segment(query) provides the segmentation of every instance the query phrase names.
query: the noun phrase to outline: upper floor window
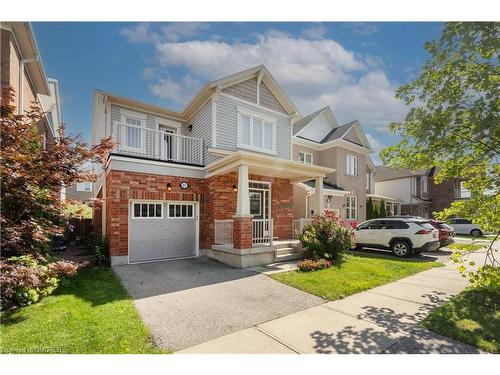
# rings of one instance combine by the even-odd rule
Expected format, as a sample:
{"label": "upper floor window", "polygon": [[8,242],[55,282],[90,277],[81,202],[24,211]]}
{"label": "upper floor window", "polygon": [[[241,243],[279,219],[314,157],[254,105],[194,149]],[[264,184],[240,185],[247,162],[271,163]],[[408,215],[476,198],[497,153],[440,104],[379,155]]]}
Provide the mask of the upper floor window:
{"label": "upper floor window", "polygon": [[137,119],[130,117],[125,117],[125,123],[127,126],[121,131],[123,132],[122,137],[123,145],[127,148],[133,151],[142,150],[145,139],[143,134],[143,130],[141,129],[142,125],[142,120]]}
{"label": "upper floor window", "polygon": [[421,194],[426,194],[427,192],[427,184],[428,186],[427,178],[425,177],[421,177],[420,184],[421,182]]}
{"label": "upper floor window", "polygon": [[346,154],[346,173],[347,175],[356,176],[358,175],[358,163],[357,156],[349,154]]}
{"label": "upper floor window", "polygon": [[371,175],[368,171],[366,174],[366,191],[370,192],[371,179]]}
{"label": "upper floor window", "polygon": [[355,196],[347,196],[346,199],[346,219],[349,220],[355,220],[357,217],[357,197]]}
{"label": "upper floor window", "polygon": [[76,185],[76,190],[80,192],[88,192],[92,191],[92,183],[90,182],[78,182]]}
{"label": "upper floor window", "polygon": [[411,177],[411,194],[414,195],[417,193],[417,181],[416,177]]}
{"label": "upper floor window", "polygon": [[303,164],[307,164],[311,165],[312,163],[313,158],[312,154],[305,152],[299,152],[299,162]]}
{"label": "upper floor window", "polygon": [[274,153],[276,148],[275,131],[276,124],[274,121],[260,117],[259,116],[241,112],[238,112],[238,147],[252,149],[250,150],[262,151],[270,153]]}
{"label": "upper floor window", "polygon": [[471,193],[464,185],[464,181],[461,181],[459,185],[459,198],[469,198],[471,197]]}

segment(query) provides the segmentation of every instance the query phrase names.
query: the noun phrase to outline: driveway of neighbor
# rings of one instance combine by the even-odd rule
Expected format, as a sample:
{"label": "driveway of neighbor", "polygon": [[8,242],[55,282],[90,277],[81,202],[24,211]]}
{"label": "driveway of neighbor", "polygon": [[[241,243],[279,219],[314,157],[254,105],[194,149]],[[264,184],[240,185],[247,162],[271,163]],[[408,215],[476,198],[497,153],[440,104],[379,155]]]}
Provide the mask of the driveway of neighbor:
{"label": "driveway of neighbor", "polygon": [[[268,276],[247,270],[231,268],[206,258],[189,259],[121,266],[113,268],[132,297],[141,317],[150,329],[155,344],[168,350],[178,350],[196,345],[226,335],[324,303],[323,299],[298,290],[275,281]],[[270,340],[267,350],[271,352],[281,352],[281,346]]]}

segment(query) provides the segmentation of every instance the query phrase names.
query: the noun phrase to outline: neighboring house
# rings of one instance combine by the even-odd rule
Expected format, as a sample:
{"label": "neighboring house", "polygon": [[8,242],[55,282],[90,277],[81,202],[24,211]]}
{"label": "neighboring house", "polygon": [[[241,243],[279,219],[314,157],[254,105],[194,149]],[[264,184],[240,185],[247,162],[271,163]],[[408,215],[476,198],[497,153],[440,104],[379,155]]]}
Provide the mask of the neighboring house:
{"label": "neighboring house", "polygon": [[[93,115],[93,143],[106,136],[112,136],[116,142],[115,150],[109,157],[102,176],[95,184],[95,197],[103,199],[103,206],[95,206],[94,223],[98,232],[100,227],[109,240],[111,260],[113,265],[197,256],[203,254],[232,266],[245,267],[274,262],[277,258],[277,246],[273,245],[275,239],[286,240],[292,238],[292,222],[294,218],[293,193],[294,183],[314,180],[320,192],[319,197],[323,197],[323,178],[335,171],[329,167],[301,163],[292,159],[292,122],[301,118],[295,106],[264,66],[259,66],[206,84],[189,102],[182,111],[176,111],[99,91],[95,91]],[[318,199],[317,206],[320,212],[325,201]]]}
{"label": "neighboring house", "polygon": [[91,202],[93,197],[93,182],[81,182],[74,184],[67,187],[66,186],[64,194],[65,196],[65,200],[71,200],[81,202]]}
{"label": "neighboring house", "polygon": [[56,80],[46,78],[45,72],[31,25],[27,22],[0,22],[1,39],[0,84],[1,93],[8,85],[15,89],[15,105],[19,114],[29,110],[32,104],[37,104],[45,111],[49,113],[36,124],[41,137],[42,146],[43,150],[49,150],[51,145],[56,140],[58,127],[61,121],[61,115],[58,84]]}
{"label": "neighboring house", "polygon": [[375,181],[375,190],[376,194],[391,196],[400,200],[401,204],[400,213],[404,215],[414,215],[427,218],[431,218],[433,212],[440,211],[445,208],[449,207],[452,202],[458,199],[465,199],[470,198],[470,192],[463,187],[463,182],[457,179],[449,179],[437,185],[434,181],[434,177],[436,173],[436,169],[432,168],[428,170],[419,170],[412,172],[408,170],[400,170],[382,166],[378,166]]}
{"label": "neighboring house", "polygon": [[[369,156],[372,150],[364,132],[358,121],[353,121],[343,125],[339,125],[332,111],[328,106],[295,122],[293,126],[293,159],[307,165],[315,165],[332,168],[332,172],[328,173],[323,186],[323,207],[331,209],[349,222],[360,222],[366,219],[366,195],[373,192],[375,167]],[[294,216],[297,220],[310,218],[322,212],[318,207],[318,198],[316,192],[314,179],[297,183],[294,187]]]}

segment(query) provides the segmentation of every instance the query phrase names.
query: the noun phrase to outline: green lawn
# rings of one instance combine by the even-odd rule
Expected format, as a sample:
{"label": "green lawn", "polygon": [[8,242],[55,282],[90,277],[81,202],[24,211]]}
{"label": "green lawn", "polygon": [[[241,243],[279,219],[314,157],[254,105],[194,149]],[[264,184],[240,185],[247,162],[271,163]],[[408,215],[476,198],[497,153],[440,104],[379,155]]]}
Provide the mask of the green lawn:
{"label": "green lawn", "polygon": [[81,269],[79,274],[69,280],[52,295],[38,303],[18,310],[13,313],[2,316],[0,351],[4,353],[160,353],[150,341],[148,330],[141,320],[130,298],[111,269],[99,267]]}
{"label": "green lawn", "polygon": [[471,252],[476,251],[485,247],[485,245],[473,244],[468,244],[454,243],[447,246],[447,247],[454,250],[465,251]]}
{"label": "green lawn", "polygon": [[411,260],[403,260],[394,258],[363,255],[349,255],[339,268],[339,266],[334,266],[328,269],[310,272],[293,271],[271,275],[276,280],[309,293],[322,297],[329,300],[334,300],[378,286],[416,273],[434,267],[442,266],[442,264],[437,262],[430,262]]}
{"label": "green lawn", "polygon": [[494,293],[479,289],[467,289],[449,301],[434,310],[423,323],[424,327],[443,335],[474,346],[482,350],[494,353],[500,353],[500,292]]}

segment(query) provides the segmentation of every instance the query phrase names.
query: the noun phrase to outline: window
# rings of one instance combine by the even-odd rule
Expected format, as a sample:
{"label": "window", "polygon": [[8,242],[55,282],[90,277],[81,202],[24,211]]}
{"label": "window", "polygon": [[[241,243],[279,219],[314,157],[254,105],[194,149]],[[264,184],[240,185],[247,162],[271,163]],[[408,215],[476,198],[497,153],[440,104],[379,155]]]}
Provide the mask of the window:
{"label": "window", "polygon": [[131,126],[127,126],[121,131],[124,131],[123,139],[124,145],[127,148],[135,150],[143,150],[143,136],[141,126],[142,128],[142,120],[137,119],[129,117],[125,117],[125,123]]}
{"label": "window", "polygon": [[45,134],[41,134],[41,141],[42,149],[44,152],[47,148],[47,138]]}
{"label": "window", "polygon": [[421,192],[422,194],[426,194],[427,192],[427,178],[425,177],[421,177]]}
{"label": "window", "polygon": [[381,221],[381,228],[379,229],[408,229],[409,227],[407,224],[401,221],[386,220],[382,220],[384,221]]}
{"label": "window", "polygon": [[416,193],[417,182],[415,177],[411,177],[411,194],[413,195],[417,194]]}
{"label": "window", "polygon": [[80,182],[76,184],[76,190],[80,192],[91,192],[92,190],[92,183],[90,182]]}
{"label": "window", "polygon": [[194,205],[192,204],[179,204],[169,203],[168,206],[168,218],[194,218]]}
{"label": "window", "polygon": [[370,172],[366,173],[366,189],[369,193],[370,190],[370,188],[371,180],[370,182],[371,174],[369,173]]}
{"label": "window", "polygon": [[464,186],[464,181],[461,181],[460,184],[460,198],[471,198],[471,194],[469,190]]}
{"label": "window", "polygon": [[275,152],[275,122],[255,116],[239,112],[238,123],[238,132],[239,136],[238,143],[238,147],[247,148],[260,151],[271,152]]}
{"label": "window", "polygon": [[312,154],[305,152],[299,152],[299,162],[303,164],[307,164],[311,165],[312,163],[313,158]]}
{"label": "window", "polygon": [[346,174],[349,175],[353,176],[357,176],[358,174],[357,157],[353,155],[349,154],[347,154],[346,157]]}
{"label": "window", "polygon": [[357,197],[355,196],[347,196],[346,199],[346,219],[349,220],[355,220],[357,217]]}
{"label": "window", "polygon": [[358,230],[371,229],[380,229],[381,227],[381,221],[379,220],[374,220],[365,223],[359,226],[358,225]]}
{"label": "window", "polygon": [[262,215],[261,208],[262,194],[259,192],[250,192],[250,214],[258,217]]}
{"label": "window", "polygon": [[163,205],[160,203],[144,203],[133,203],[133,218],[163,218]]}

